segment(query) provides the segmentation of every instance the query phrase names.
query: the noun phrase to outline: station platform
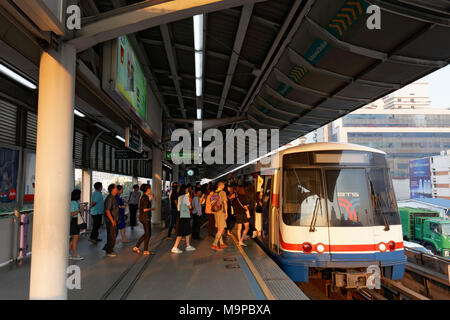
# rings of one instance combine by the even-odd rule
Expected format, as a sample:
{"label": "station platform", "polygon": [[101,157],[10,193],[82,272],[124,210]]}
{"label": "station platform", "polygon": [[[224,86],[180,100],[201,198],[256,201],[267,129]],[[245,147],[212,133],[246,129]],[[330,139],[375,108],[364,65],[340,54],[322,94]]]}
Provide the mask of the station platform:
{"label": "station platform", "polygon": [[[196,247],[196,251],[176,254],[170,252],[175,240],[167,240],[167,229],[153,227],[150,249],[156,255],[146,256],[132,252],[132,248],[137,240],[143,233],[143,229],[139,227],[132,230],[127,226],[127,236],[131,243],[121,243],[119,234],[115,249],[117,257],[107,257],[102,249],[106,238],[105,231],[101,233],[102,242],[93,244],[87,240],[88,235],[81,235],[77,252],[86,259],[79,261],[69,260],[69,265],[78,265],[81,270],[81,289],[68,290],[68,300],[239,300],[308,300],[308,298],[267,255],[253,240],[248,241],[248,247],[243,248],[237,247],[230,236],[227,242],[230,246],[220,253],[210,249],[212,239],[208,237],[206,230],[202,227],[201,234],[203,240],[192,240],[191,244]],[[28,299],[31,256],[0,268],[0,299]],[[186,241],[181,241],[179,248],[184,251]]]}

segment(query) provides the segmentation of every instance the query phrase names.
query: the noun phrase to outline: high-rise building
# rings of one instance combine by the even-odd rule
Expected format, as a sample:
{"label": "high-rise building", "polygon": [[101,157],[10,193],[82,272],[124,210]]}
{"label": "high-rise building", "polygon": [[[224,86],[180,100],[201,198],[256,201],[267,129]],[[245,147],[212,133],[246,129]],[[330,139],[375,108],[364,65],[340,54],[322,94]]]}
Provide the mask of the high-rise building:
{"label": "high-rise building", "polygon": [[430,157],[431,178],[431,184],[432,194],[433,198],[437,198],[450,199],[450,150],[445,151],[441,151],[441,155]]}
{"label": "high-rise building", "polygon": [[[428,94],[427,83],[415,83],[345,116],[316,131],[317,142],[324,141],[350,143],[368,146],[385,151],[388,157],[391,173],[398,198],[409,198],[409,160],[439,155],[441,150],[450,150],[450,109],[439,109],[430,107]],[[406,102],[406,97],[415,97],[408,99],[410,103],[400,104],[402,100]]]}

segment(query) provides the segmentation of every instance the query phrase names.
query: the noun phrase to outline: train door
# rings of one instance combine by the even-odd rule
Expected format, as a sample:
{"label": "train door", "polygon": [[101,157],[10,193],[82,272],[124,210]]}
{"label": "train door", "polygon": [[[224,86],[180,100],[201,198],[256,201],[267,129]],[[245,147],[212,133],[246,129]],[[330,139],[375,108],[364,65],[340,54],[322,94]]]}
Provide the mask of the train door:
{"label": "train door", "polygon": [[263,243],[266,247],[269,247],[269,213],[271,210],[271,200],[272,202],[271,195],[272,184],[273,176],[264,176],[263,190],[262,207],[262,226],[261,239]]}
{"label": "train door", "polygon": [[367,181],[366,172],[364,168],[343,168],[339,169],[325,169],[325,176],[329,225],[330,251],[332,261],[354,260],[363,261],[371,261],[375,260],[373,227],[373,220],[371,206],[371,200],[368,188]]}

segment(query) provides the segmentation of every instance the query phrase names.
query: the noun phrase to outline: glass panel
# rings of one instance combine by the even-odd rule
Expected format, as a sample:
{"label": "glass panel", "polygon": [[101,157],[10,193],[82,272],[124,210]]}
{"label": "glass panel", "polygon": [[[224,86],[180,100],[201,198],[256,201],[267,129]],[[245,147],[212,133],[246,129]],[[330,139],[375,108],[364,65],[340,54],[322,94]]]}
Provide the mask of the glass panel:
{"label": "glass panel", "polygon": [[374,225],[385,225],[385,219],[387,219],[388,225],[401,224],[394,192],[388,169],[382,168],[370,168],[368,172],[370,188],[372,193],[375,210],[374,221]]}
{"label": "glass panel", "polygon": [[295,226],[310,226],[314,213],[318,214],[315,226],[328,226],[327,218],[322,205],[323,194],[321,186],[321,171],[318,169],[292,169],[288,168],[284,170],[283,183],[283,220],[285,224]]}
{"label": "glass panel", "polygon": [[442,233],[446,236],[450,236],[450,224],[448,223],[446,224],[442,224]]}
{"label": "glass panel", "polygon": [[373,222],[371,217],[370,200],[368,191],[366,174],[364,169],[343,169],[341,170],[330,170],[326,171],[326,178],[328,198],[328,207],[331,227],[350,226],[371,226]]}

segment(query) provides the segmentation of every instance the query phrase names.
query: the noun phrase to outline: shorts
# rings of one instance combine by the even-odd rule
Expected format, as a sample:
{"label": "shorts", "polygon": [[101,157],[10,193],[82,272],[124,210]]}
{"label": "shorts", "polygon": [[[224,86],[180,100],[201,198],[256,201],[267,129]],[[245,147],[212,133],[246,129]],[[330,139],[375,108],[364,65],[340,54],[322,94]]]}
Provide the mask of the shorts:
{"label": "shorts", "polygon": [[225,213],[221,211],[214,213],[215,221],[215,226],[219,229],[223,228],[225,229],[227,225],[226,222],[225,217]]}
{"label": "shorts", "polygon": [[77,235],[79,235],[80,231],[78,227],[78,218],[73,217],[71,218],[70,227],[70,236]]}
{"label": "shorts", "polygon": [[249,221],[249,219],[248,219],[246,214],[239,213],[237,214],[236,215],[236,223],[241,224],[248,223]]}

